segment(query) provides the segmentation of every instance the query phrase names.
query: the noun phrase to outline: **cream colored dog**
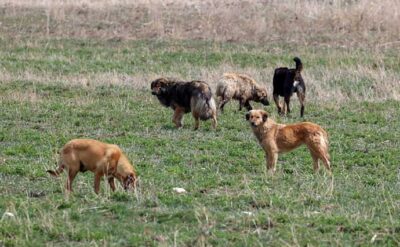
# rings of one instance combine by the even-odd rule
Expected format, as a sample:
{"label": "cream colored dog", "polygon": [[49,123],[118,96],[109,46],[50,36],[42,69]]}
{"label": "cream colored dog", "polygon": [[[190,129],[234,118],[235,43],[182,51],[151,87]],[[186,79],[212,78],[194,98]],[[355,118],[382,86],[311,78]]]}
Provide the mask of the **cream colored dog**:
{"label": "cream colored dog", "polygon": [[298,147],[304,143],[310,151],[313,161],[313,167],[316,173],[319,169],[319,160],[321,160],[328,171],[331,175],[330,159],[328,151],[328,137],[327,132],[318,125],[313,123],[307,122],[298,123],[285,125],[286,124],[278,124],[273,120],[269,118],[267,112],[260,110],[251,110],[246,115],[246,119],[250,122],[253,132],[266,154],[267,162],[267,167],[270,172],[274,173],[279,153],[288,152]]}
{"label": "cream colored dog", "polygon": [[106,175],[110,186],[113,192],[115,188],[114,178],[118,179],[121,183],[125,190],[135,187],[136,174],[134,169],[127,158],[118,146],[101,142],[93,139],[73,139],[66,144],[61,150],[57,171],[47,170],[50,174],[56,177],[66,168],[68,172],[68,177],[66,185],[67,191],[72,191],[72,183],[78,172],[92,171],[95,175],[94,184],[94,190],[97,195],[99,191],[101,178]]}
{"label": "cream colored dog", "polygon": [[255,80],[247,75],[235,73],[225,73],[217,85],[216,94],[219,99],[218,107],[222,112],[226,103],[227,103],[232,99],[239,100],[239,112],[243,106],[248,110],[253,109],[249,102],[252,101],[259,102],[265,105],[269,105],[266,88],[257,84]]}

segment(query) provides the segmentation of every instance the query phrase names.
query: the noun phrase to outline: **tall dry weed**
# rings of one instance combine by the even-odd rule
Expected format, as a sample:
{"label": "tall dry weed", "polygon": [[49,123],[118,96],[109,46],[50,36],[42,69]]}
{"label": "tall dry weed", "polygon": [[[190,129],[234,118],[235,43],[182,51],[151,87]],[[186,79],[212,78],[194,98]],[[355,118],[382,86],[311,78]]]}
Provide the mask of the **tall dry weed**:
{"label": "tall dry weed", "polygon": [[265,0],[243,1],[226,0],[222,1],[214,0],[179,0],[175,1],[149,0],[130,1],[126,0],[99,1],[81,0],[76,1],[68,0],[64,1],[58,0],[53,1],[33,0],[2,0],[0,4],[0,9],[3,13],[1,31],[11,36],[24,36],[45,35],[55,37],[67,37],[117,39],[199,39],[246,42],[299,42],[303,44],[329,44],[347,46],[387,46],[400,45],[400,0],[322,0],[318,1],[308,0]]}

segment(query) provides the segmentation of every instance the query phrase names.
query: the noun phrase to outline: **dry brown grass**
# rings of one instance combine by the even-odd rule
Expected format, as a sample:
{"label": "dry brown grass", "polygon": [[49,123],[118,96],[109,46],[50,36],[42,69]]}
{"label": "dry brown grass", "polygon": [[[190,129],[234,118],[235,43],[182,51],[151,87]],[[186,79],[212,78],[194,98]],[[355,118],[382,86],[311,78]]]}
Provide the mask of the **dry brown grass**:
{"label": "dry brown grass", "polygon": [[[311,1],[313,0],[276,1],[256,0],[252,1],[212,0],[173,1],[149,0],[128,1],[128,0],[99,1],[83,0],[74,1],[48,0],[0,0],[0,32],[7,38],[15,39],[24,38],[18,45],[33,50],[16,55],[17,60],[47,61],[67,62],[71,65],[70,56],[35,52],[35,49],[43,49],[39,41],[47,37],[53,40],[59,38],[88,38],[97,40],[164,39],[200,39],[241,42],[272,43],[262,47],[272,48],[269,52],[282,56],[285,52],[277,51],[285,46],[274,45],[280,42],[285,44],[300,43],[297,53],[301,53],[302,47],[308,47],[308,60],[313,59],[314,68],[307,67],[304,71],[307,88],[307,101],[325,101],[344,102],[349,100],[372,101],[391,99],[400,99],[400,74],[395,67],[397,62],[391,62],[391,66],[385,67],[385,53],[383,48],[400,47],[400,0],[329,0]],[[150,81],[160,76],[169,76],[186,80],[199,79],[207,81],[214,87],[222,74],[231,71],[249,74],[271,91],[273,69],[278,66],[290,66],[277,61],[265,61],[265,66],[242,67],[237,64],[226,61],[212,68],[182,64],[183,69],[174,68],[156,72],[152,70],[137,70],[122,72],[79,73],[69,74],[52,73],[48,71],[32,71],[23,66],[14,72],[0,67],[1,82],[26,81],[48,84],[54,83],[87,87],[102,85],[121,85],[137,88],[147,88]],[[341,59],[357,57],[357,52],[352,53],[352,49],[343,49],[337,46],[352,47],[372,47],[378,49],[361,49],[367,52],[372,61],[359,66],[356,60],[350,64],[340,63]],[[330,54],[329,63],[318,65],[318,59],[325,54],[313,55],[310,47],[321,46],[333,46],[332,52],[340,51],[338,56]],[[168,46],[168,50],[181,49],[179,45]],[[24,95],[23,98],[35,101],[35,96]],[[254,52],[265,52],[262,48]]]}
{"label": "dry brown grass", "polygon": [[[350,67],[342,67],[327,69],[323,67],[303,71],[303,76],[306,82],[307,92],[307,101],[316,103],[323,102],[332,102],[341,103],[351,101],[369,101],[400,100],[400,74],[383,68],[373,68],[355,65]],[[199,79],[208,82],[215,92],[216,85],[223,73],[231,71],[248,74],[261,84],[267,87],[270,97],[272,93],[272,85],[273,67],[267,67],[263,69],[255,68],[241,68],[224,64],[212,69],[203,67],[192,68],[184,75],[176,71],[165,71],[159,74],[146,72],[133,74],[113,73],[88,73],[73,75],[59,75],[47,72],[38,74],[30,71],[23,71],[18,74],[2,71],[2,83],[13,83],[16,81],[29,81],[34,83],[43,84],[71,86],[77,86],[87,88],[92,88],[107,85],[115,85],[132,88],[132,90],[138,90],[149,89],[150,82],[156,78],[163,76],[178,78],[184,80],[188,80]],[[10,94],[6,98],[21,98],[33,102],[39,100],[36,94],[27,91],[28,95],[16,95]],[[297,101],[297,97],[293,97],[294,101]]]}
{"label": "dry brown grass", "polygon": [[1,18],[0,32],[15,37],[30,37],[39,36],[115,39],[201,39],[227,41],[252,42],[299,42],[303,44],[323,44],[349,46],[400,46],[400,1],[396,0],[293,0],[269,1],[265,0],[243,1],[226,0],[222,1],[212,0],[173,1],[149,0],[139,0],[135,1],[121,0],[106,1],[72,0],[63,1],[59,0],[50,1],[38,0],[1,0],[0,4]]}

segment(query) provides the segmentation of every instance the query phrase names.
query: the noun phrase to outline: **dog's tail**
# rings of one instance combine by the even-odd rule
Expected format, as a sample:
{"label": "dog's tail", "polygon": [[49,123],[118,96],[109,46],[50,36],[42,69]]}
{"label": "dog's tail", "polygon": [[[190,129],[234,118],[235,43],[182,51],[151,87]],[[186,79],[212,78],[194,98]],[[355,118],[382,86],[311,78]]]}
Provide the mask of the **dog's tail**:
{"label": "dog's tail", "polygon": [[199,117],[202,121],[212,118],[216,118],[216,112],[217,114],[216,105],[212,95],[210,88],[209,90],[199,93],[199,95],[192,97],[191,102],[191,108],[193,113]]}
{"label": "dog's tail", "polygon": [[294,60],[296,64],[296,71],[301,72],[303,68],[303,65],[300,59],[301,58],[296,57],[292,60]]}
{"label": "dog's tail", "polygon": [[223,97],[223,94],[224,96],[226,90],[226,86],[224,82],[223,81],[219,81],[221,82],[218,82],[216,89],[216,96],[219,97]]}
{"label": "dog's tail", "polygon": [[47,170],[48,173],[54,177],[58,177],[63,171],[65,167],[62,163],[59,163],[59,164],[56,170]]}
{"label": "dog's tail", "polygon": [[329,160],[330,160],[329,151],[328,153],[329,149],[329,140],[328,135],[326,131],[322,129],[320,133],[320,143],[323,150],[327,157],[325,157]]}

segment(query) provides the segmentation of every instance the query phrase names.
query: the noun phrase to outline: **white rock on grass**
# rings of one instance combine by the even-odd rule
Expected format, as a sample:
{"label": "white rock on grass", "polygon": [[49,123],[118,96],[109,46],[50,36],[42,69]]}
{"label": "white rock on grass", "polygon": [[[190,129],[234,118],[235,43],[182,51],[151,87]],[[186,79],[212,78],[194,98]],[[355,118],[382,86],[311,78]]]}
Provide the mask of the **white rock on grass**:
{"label": "white rock on grass", "polygon": [[174,186],[173,191],[179,194],[186,193],[187,191],[183,188],[175,187]]}
{"label": "white rock on grass", "polygon": [[1,219],[4,220],[2,219],[9,218],[14,218],[15,216],[13,213],[9,212],[5,212],[2,217]]}

